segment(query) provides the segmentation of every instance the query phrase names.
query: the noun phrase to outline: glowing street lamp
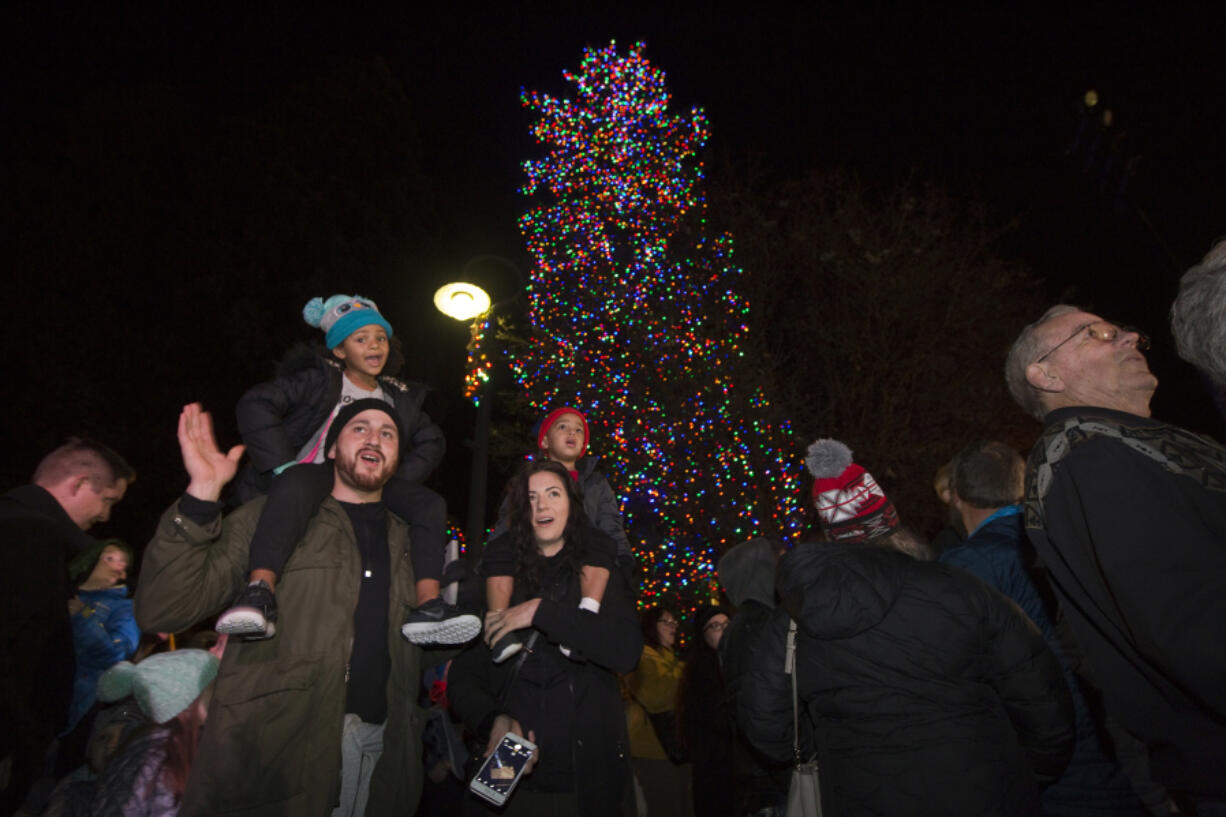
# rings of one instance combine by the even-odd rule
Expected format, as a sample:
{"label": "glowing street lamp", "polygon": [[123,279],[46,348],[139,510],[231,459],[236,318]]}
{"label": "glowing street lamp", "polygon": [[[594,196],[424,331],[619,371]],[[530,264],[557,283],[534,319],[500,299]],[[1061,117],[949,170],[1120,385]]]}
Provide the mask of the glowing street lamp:
{"label": "glowing street lamp", "polygon": [[488,294],[480,287],[474,284],[462,282],[453,282],[440,287],[434,295],[434,304],[438,310],[449,317],[461,321],[469,321],[482,315],[490,309],[491,300]]}

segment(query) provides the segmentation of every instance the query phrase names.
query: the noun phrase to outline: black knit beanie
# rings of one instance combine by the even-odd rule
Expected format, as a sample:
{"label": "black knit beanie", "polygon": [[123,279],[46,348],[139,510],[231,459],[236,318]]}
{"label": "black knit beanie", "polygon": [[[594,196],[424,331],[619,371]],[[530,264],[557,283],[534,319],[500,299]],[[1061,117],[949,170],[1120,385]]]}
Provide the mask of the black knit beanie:
{"label": "black knit beanie", "polygon": [[696,610],[693,622],[693,632],[696,643],[703,638],[705,628],[710,621],[715,615],[722,614],[730,618],[732,617],[730,611],[722,606],[706,605],[702,605]]}
{"label": "black knit beanie", "polygon": [[[385,412],[395,422],[401,447],[404,443],[404,430],[399,417],[392,405],[379,398],[363,398],[352,402],[342,407],[333,420],[329,427],[325,441],[324,451],[329,452],[343,428],[357,415],[365,411],[373,409]],[[330,460],[331,455],[326,454]]]}

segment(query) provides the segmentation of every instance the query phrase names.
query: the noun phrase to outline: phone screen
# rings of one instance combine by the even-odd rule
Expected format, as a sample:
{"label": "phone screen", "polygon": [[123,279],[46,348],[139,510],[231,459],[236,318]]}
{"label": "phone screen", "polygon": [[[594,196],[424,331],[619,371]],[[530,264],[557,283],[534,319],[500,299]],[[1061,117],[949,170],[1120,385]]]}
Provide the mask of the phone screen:
{"label": "phone screen", "polygon": [[521,771],[531,758],[534,747],[513,734],[508,733],[500,742],[494,751],[480,769],[473,781],[474,784],[480,783],[505,800],[513,787]]}

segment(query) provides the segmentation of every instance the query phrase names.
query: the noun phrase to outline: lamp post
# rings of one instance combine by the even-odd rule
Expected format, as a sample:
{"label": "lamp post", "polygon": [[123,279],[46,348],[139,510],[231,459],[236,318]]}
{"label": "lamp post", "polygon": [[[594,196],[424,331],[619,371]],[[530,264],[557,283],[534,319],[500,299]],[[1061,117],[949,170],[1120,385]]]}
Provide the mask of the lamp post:
{"label": "lamp post", "polygon": [[[470,491],[465,535],[471,557],[475,558],[476,548],[483,538],[487,489],[489,435],[493,397],[494,376],[497,366],[490,367],[489,381],[485,384],[486,398],[481,400],[477,390],[477,414],[473,440],[473,455],[470,480]],[[471,321],[474,344],[483,323],[490,319],[496,309],[518,296],[518,291],[511,297],[493,304],[489,295],[480,286],[462,281],[445,284],[434,293],[434,305],[445,315],[461,322]],[[496,261],[512,268],[522,283],[517,265],[499,256],[483,255],[469,260],[460,274],[463,279],[474,264]]]}

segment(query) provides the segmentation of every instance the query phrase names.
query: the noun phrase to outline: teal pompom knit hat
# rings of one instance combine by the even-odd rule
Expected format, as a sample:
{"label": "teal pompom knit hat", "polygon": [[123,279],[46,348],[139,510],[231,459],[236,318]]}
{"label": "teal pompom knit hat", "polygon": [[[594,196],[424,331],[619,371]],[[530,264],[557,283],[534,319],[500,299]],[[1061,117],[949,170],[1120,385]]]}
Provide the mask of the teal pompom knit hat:
{"label": "teal pompom knit hat", "polygon": [[367,325],[379,325],[387,332],[389,339],[394,334],[391,325],[380,313],[374,301],[359,295],[336,294],[325,300],[318,297],[312,299],[304,306],[303,317],[307,324],[325,331],[325,344],[328,349],[333,349],[340,345],[350,334]]}
{"label": "teal pompom knit hat", "polygon": [[166,723],[187,708],[216,677],[220,661],[205,649],[182,649],[152,655],[136,664],[123,660],[103,673],[98,682],[98,698],[105,702],[113,702],[132,695],[142,710],[157,724]]}

